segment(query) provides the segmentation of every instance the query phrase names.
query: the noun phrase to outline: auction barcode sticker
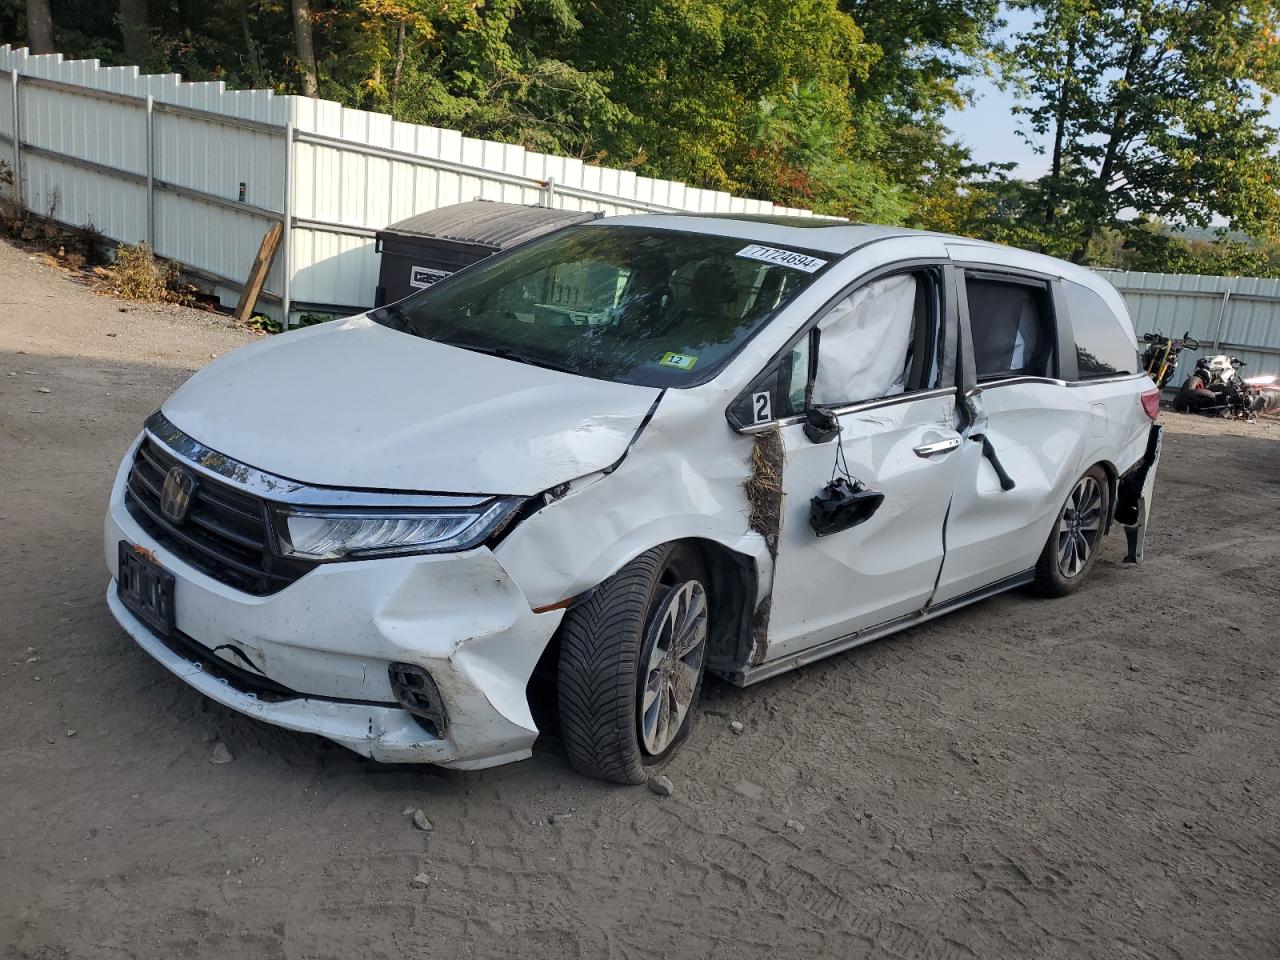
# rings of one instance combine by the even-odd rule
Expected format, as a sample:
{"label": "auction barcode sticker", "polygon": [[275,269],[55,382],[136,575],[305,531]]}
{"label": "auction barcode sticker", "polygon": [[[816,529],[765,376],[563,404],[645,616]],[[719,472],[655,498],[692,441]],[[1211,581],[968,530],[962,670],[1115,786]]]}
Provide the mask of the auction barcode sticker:
{"label": "auction barcode sticker", "polygon": [[827,261],[793,251],[754,244],[750,244],[737,252],[738,256],[775,264],[813,273],[826,265]]}

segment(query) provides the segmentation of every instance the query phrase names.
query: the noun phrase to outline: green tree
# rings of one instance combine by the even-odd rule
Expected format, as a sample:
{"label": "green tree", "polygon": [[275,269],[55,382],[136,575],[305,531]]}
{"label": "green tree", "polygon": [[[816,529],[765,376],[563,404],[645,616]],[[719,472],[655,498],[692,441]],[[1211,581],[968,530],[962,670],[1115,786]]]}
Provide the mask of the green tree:
{"label": "green tree", "polygon": [[866,79],[879,53],[864,42],[860,28],[833,0],[681,0],[602,1],[581,6],[582,25],[570,58],[604,77],[611,97],[624,110],[620,122],[605,131],[603,143],[610,162],[632,167],[643,173],[814,208],[825,213],[898,221],[906,214],[904,195],[886,166],[878,163],[860,145],[853,118],[853,83]]}
{"label": "green tree", "polygon": [[1025,135],[1042,149],[1046,139],[1051,145],[1051,169],[1036,185],[1038,200],[1027,210],[1040,226],[1046,250],[1082,262],[1103,230],[1136,230],[1128,221],[1133,213],[1203,227],[1219,214],[1250,234],[1275,236],[1280,230],[1280,137],[1265,121],[1271,96],[1280,86],[1280,8],[1271,0],[1036,0],[1014,0],[1015,5],[1038,12],[1039,21],[1016,40],[1016,78],[1028,95]]}
{"label": "green tree", "polygon": [[911,219],[927,226],[924,194],[936,186],[952,184],[971,174],[968,151],[955,145],[942,119],[947,108],[962,108],[970,101],[972,77],[995,70],[1001,50],[996,34],[1001,24],[998,0],[840,0],[840,9],[849,15],[861,30],[871,58],[867,69],[851,73],[850,94],[855,139],[860,156],[890,172],[905,194],[917,199]]}
{"label": "green tree", "polygon": [[[48,0],[64,54],[181,73],[186,78],[315,95],[415,122],[635,170],[640,173],[857,218],[927,224],[928,193],[943,197],[969,158],[948,138],[940,120],[947,105],[963,102],[965,78],[982,68],[996,12],[996,0],[854,0],[255,0]],[[0,0],[0,37],[26,33],[26,0]]]}

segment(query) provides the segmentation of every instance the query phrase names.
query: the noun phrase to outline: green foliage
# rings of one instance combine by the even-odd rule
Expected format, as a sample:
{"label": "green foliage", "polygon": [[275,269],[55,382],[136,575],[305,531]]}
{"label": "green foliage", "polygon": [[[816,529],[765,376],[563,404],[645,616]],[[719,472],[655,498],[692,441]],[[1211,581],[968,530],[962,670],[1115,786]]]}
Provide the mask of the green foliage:
{"label": "green foliage", "polygon": [[1142,228],[1130,221],[1132,212],[1181,224],[1208,226],[1215,214],[1228,218],[1232,225],[1257,236],[1280,236],[1280,135],[1264,122],[1270,97],[1280,86],[1280,9],[1270,0],[1016,0],[1016,5],[1038,13],[1038,24],[1017,39],[1018,77],[1030,99],[1022,109],[1028,138],[1052,151],[1050,173],[1033,186],[1039,200],[1026,210],[1043,235],[1040,247],[1081,261],[1104,229],[1132,232]]}
{"label": "green foliage", "polygon": [[272,334],[283,332],[283,327],[280,322],[264,314],[253,314],[246,322],[246,326],[261,333]]}
{"label": "green foliage", "polygon": [[[940,118],[946,106],[961,101],[963,79],[981,66],[998,9],[995,0],[938,0],[847,3],[843,0],[309,0],[320,96],[416,122],[689,183],[813,208],[825,213],[889,222],[918,219],[912,197],[927,177],[966,158],[946,140]],[[222,80],[233,86],[302,92],[290,0],[148,0],[145,70],[182,73],[189,80]],[[125,63],[118,0],[51,0],[57,45],[66,55]],[[0,0],[0,37],[19,39],[25,23],[20,0]]]}
{"label": "green foliage", "polygon": [[[1280,8],[1274,0],[1008,0],[1009,7],[1034,15],[1033,26],[1003,40],[1000,0],[309,0],[320,96],[419,123],[830,214],[963,233],[1104,265],[1197,272],[1275,272],[1280,231],[1280,136],[1264,122],[1266,108],[1280,84]],[[296,94],[302,84],[290,0],[147,0],[146,70]],[[1023,132],[1049,159],[1049,173],[1033,181],[1015,179],[1009,165],[976,166],[944,127],[944,111],[968,103],[974,78],[987,73],[1020,91]],[[125,63],[119,10],[138,0],[51,0],[57,46],[67,55]],[[1260,241],[1194,239],[1179,230],[1223,219]],[[0,39],[20,40],[25,29],[24,0],[0,0]]]}
{"label": "green foliage", "polygon": [[1170,232],[1164,224],[1143,220],[1124,232],[1120,251],[1115,264],[1125,269],[1170,273],[1274,277],[1280,276],[1280,248],[1273,242],[1245,242],[1227,237],[1220,237],[1211,241],[1186,237]]}

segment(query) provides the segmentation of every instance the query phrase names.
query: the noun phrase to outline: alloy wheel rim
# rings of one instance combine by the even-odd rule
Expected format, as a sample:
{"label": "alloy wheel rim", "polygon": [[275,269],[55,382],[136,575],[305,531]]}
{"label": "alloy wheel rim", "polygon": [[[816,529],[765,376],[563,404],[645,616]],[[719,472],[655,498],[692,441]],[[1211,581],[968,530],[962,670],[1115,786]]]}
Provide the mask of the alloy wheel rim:
{"label": "alloy wheel rim", "polygon": [[649,755],[658,755],[668,748],[681,728],[691,706],[705,653],[707,632],[707,605],[705,590],[697,580],[690,580],[670,589],[660,603],[651,621],[644,649],[648,653],[638,709],[642,745]]}
{"label": "alloy wheel rim", "polygon": [[1057,558],[1059,569],[1063,576],[1069,579],[1079,575],[1088,561],[1097,544],[1102,520],[1102,488],[1094,477],[1086,476],[1077,483],[1069,496],[1061,514],[1058,526]]}

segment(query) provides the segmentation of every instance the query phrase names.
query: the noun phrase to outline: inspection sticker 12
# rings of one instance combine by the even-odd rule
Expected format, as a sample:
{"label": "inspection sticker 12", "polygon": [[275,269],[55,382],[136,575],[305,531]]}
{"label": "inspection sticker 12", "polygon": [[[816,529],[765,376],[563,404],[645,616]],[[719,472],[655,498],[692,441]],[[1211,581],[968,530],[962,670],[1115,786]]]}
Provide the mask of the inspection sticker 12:
{"label": "inspection sticker 12", "polygon": [[755,244],[751,244],[738,251],[737,256],[743,257],[784,266],[810,273],[815,272],[827,264],[827,261],[804,254],[793,251]]}
{"label": "inspection sticker 12", "polygon": [[659,362],[663,365],[674,367],[683,370],[688,370],[692,369],[698,359],[694,356],[671,352],[666,352]]}

